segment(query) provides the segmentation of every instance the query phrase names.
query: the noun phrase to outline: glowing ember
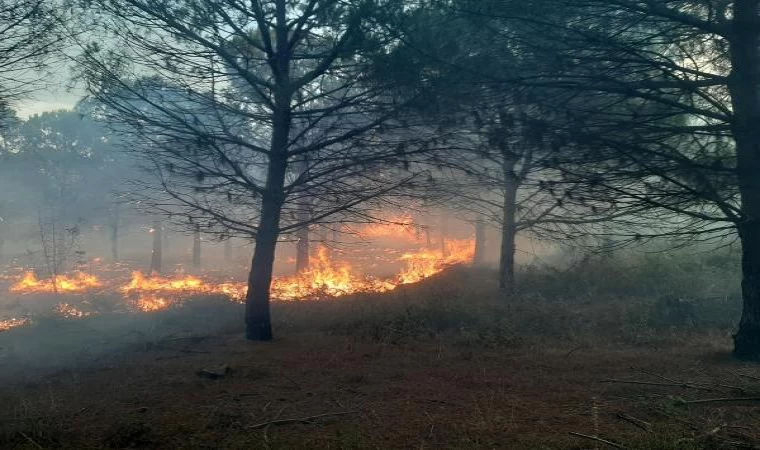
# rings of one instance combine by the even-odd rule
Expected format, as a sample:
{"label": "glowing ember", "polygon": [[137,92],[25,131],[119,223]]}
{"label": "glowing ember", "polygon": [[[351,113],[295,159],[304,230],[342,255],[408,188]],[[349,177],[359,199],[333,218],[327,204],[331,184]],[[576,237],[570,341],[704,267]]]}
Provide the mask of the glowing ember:
{"label": "glowing ember", "polygon": [[175,302],[164,297],[151,293],[146,294],[141,294],[135,303],[135,306],[140,310],[146,312],[158,311],[166,309],[175,304]]}
{"label": "glowing ember", "polygon": [[13,292],[24,293],[57,292],[82,292],[96,287],[100,287],[101,283],[96,276],[80,272],[75,273],[73,276],[60,275],[44,280],[39,280],[34,272],[29,271],[25,273],[21,280],[20,280],[9,289]]}
{"label": "glowing ember", "polygon": [[11,329],[27,325],[30,323],[30,320],[25,318],[12,318],[10,319],[0,319],[0,332],[7,331]]}
{"label": "glowing ember", "polygon": [[55,310],[60,316],[68,318],[81,318],[86,317],[91,315],[93,313],[82,311],[80,310],[70,304],[66,303],[59,303]]}

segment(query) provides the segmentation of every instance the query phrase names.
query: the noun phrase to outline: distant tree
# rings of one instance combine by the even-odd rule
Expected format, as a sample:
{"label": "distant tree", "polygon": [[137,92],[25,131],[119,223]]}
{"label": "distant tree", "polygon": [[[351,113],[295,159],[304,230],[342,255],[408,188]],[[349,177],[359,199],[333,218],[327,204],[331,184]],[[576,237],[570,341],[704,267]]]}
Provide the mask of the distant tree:
{"label": "distant tree", "polygon": [[112,196],[127,168],[121,164],[105,131],[80,110],[47,112],[19,122],[13,129],[7,130],[3,156],[3,180],[7,187],[0,192],[0,203],[14,204],[13,214],[5,214],[8,220],[28,221],[32,217],[33,221],[18,229],[37,229],[35,237],[41,244],[50,270],[59,271],[71,256],[72,245],[80,243],[84,226],[96,226],[102,223],[104,211],[114,210],[115,204]]}

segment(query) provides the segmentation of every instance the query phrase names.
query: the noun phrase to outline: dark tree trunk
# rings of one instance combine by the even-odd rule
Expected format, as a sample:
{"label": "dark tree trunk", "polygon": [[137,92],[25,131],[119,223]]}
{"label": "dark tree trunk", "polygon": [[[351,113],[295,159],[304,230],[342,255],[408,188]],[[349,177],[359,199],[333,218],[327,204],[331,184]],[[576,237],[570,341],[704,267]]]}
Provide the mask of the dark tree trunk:
{"label": "dark tree trunk", "polygon": [[199,230],[195,230],[193,236],[193,242],[192,261],[193,267],[198,270],[201,266],[201,234]]}
{"label": "dark tree trunk", "polygon": [[[297,230],[295,234],[297,239],[296,246],[296,273],[300,273],[308,269],[310,264],[309,255],[310,257],[310,227],[307,225]],[[297,216],[299,222],[304,223],[308,223],[311,218],[310,203],[307,199],[302,199],[298,207]],[[305,156],[302,160],[297,162],[297,170],[300,177],[308,176],[309,172],[309,161]]]}
{"label": "dark tree trunk", "polygon": [[276,247],[280,232],[280,217],[285,198],[284,186],[288,163],[288,148],[292,119],[291,112],[292,88],[290,84],[290,72],[291,50],[288,45],[288,30],[285,0],[277,0],[276,5],[276,21],[275,28],[277,47],[273,62],[275,83],[274,104],[272,116],[272,132],[266,186],[262,195],[262,206],[260,219],[255,241],[255,248],[248,281],[248,290],[246,298],[246,335],[248,340],[269,341],[273,339],[270,312],[270,295]]}
{"label": "dark tree trunk", "polygon": [[443,257],[448,257],[450,253],[448,248],[446,244],[446,241],[448,233],[448,220],[445,212],[442,212],[440,223],[440,247],[441,253]]}
{"label": "dark tree trunk", "polygon": [[270,309],[270,293],[277,242],[279,233],[278,228],[281,206],[269,200],[262,205],[262,214],[256,240],[255,248],[248,283],[248,290],[246,300],[246,336],[248,340],[263,341],[270,341],[273,337],[272,333]]}
{"label": "dark tree trunk", "polygon": [[742,284],[743,310],[739,328],[734,337],[734,355],[740,358],[760,360],[760,0],[735,0],[733,26],[730,38],[732,69],[729,84],[733,106],[733,132],[736,144],[738,181],[741,196],[742,222],[737,226],[742,244]]}
{"label": "dark tree trunk", "polygon": [[480,215],[476,218],[475,225],[475,252],[473,261],[474,267],[483,267],[485,260],[486,228],[485,219]]}
{"label": "dark tree trunk", "polygon": [[503,164],[503,169],[505,178],[502,229],[502,240],[500,254],[499,285],[501,293],[506,297],[513,295],[515,291],[515,269],[516,223],[517,193],[519,186],[519,182],[514,170],[516,162],[512,159],[506,158]]}
{"label": "dark tree trunk", "polygon": [[162,271],[162,255],[163,251],[162,236],[162,225],[160,221],[157,220],[153,222],[153,242],[151,258],[150,273],[160,274]]}
{"label": "dark tree trunk", "polygon": [[115,219],[112,224],[111,229],[110,237],[111,251],[111,256],[113,261],[119,261],[119,248],[118,244],[119,232],[119,226],[118,219]]}
{"label": "dark tree trunk", "polygon": [[228,263],[232,261],[232,249],[231,238],[227,238],[224,242],[224,261]]}

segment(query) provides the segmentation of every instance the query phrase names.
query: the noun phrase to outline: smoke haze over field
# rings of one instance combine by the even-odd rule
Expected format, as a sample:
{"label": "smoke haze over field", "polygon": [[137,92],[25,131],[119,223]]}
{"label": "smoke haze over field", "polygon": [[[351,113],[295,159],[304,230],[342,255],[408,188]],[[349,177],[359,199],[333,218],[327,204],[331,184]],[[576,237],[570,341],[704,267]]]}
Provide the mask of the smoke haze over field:
{"label": "smoke haze over field", "polygon": [[419,0],[0,0],[0,405],[0,448],[263,448],[269,449],[377,448],[760,448],[759,416],[749,408],[760,396],[760,139],[760,0]]}

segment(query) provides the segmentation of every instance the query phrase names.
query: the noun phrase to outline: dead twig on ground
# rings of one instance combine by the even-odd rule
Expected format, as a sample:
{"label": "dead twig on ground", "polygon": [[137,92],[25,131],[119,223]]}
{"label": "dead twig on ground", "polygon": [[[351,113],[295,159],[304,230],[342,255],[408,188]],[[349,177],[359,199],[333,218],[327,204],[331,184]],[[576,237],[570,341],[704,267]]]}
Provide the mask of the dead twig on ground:
{"label": "dead twig on ground", "polygon": [[651,424],[647,422],[642,420],[626,414],[622,412],[618,412],[616,416],[620,419],[630,423],[635,426],[645,431],[650,432]]}
{"label": "dead twig on ground", "polygon": [[611,441],[606,440],[595,436],[588,435],[575,432],[569,432],[570,435],[581,438],[591,440],[597,442],[602,443],[609,446],[620,449],[626,449],[626,447]]}
{"label": "dead twig on ground", "polygon": [[246,427],[249,429],[258,429],[265,428],[269,426],[273,426],[297,423],[309,423],[322,418],[354,414],[358,411],[342,411],[344,412],[327,413],[311,416],[299,418],[281,419],[264,422]]}
{"label": "dead twig on ground", "polygon": [[21,435],[23,437],[33,445],[37,448],[42,449],[44,449],[45,448],[35,441],[25,433],[21,431],[19,432]]}
{"label": "dead twig on ground", "polygon": [[727,397],[725,398],[701,399],[684,401],[685,404],[704,404],[708,403],[731,402],[760,402],[760,397]]}
{"label": "dead twig on ground", "polygon": [[605,380],[600,380],[600,382],[605,383],[616,383],[625,384],[646,385],[653,386],[672,387],[676,387],[699,390],[713,392],[715,392],[715,389],[705,387],[701,386],[693,385],[686,383],[669,383],[651,382],[632,380],[628,380],[609,379]]}

